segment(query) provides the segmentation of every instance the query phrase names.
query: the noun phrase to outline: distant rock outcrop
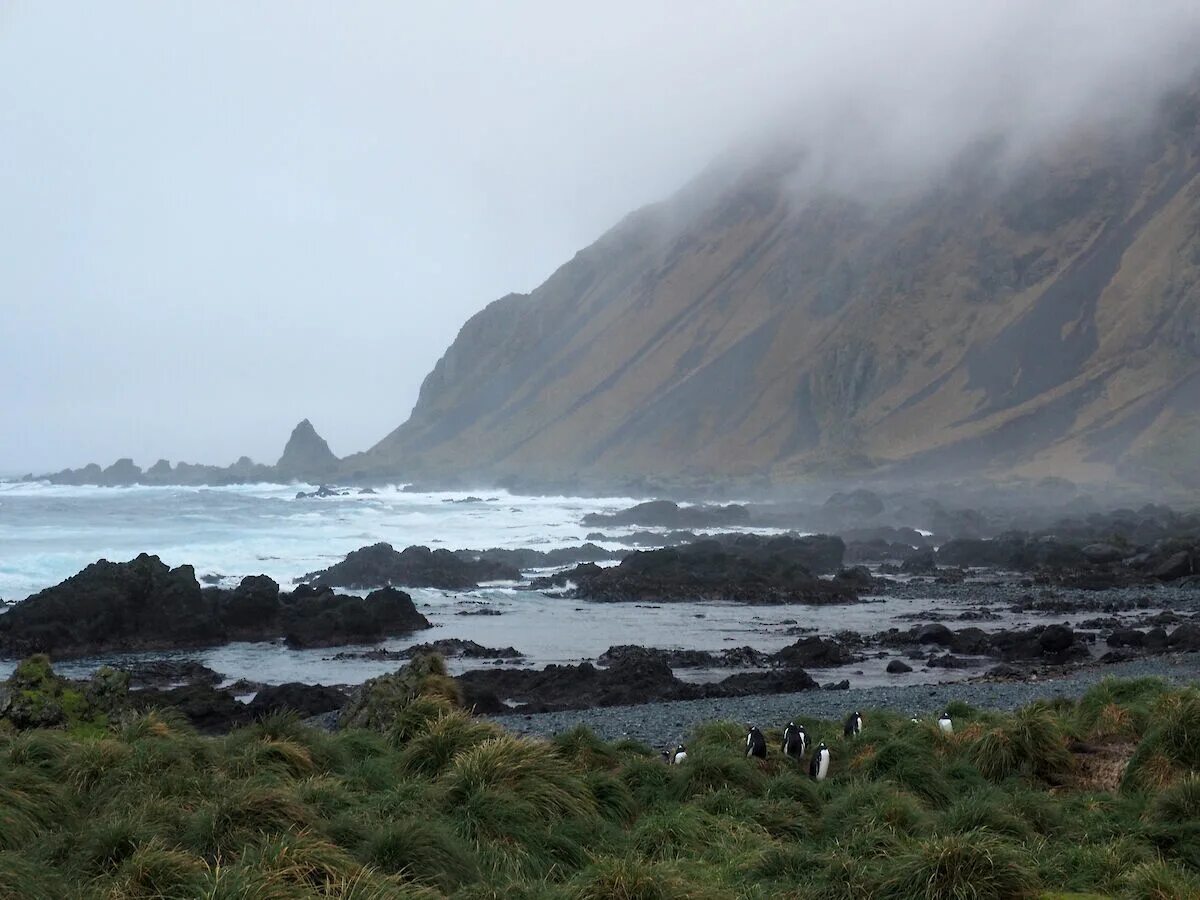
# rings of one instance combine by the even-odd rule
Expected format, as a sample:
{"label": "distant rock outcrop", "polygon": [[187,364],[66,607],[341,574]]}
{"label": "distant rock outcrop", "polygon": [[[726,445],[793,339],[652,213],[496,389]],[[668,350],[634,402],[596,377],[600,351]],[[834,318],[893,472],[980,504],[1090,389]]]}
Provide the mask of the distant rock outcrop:
{"label": "distant rock outcrop", "polygon": [[318,434],[308,419],[304,419],[294,428],[281,456],[275,467],[279,476],[285,479],[291,478],[313,480],[320,480],[335,473],[339,462],[324,439]]}
{"label": "distant rock outcrop", "polygon": [[25,480],[46,480],[56,484],[118,486],[138,484],[157,485],[221,485],[302,480],[318,481],[338,475],[340,462],[306,418],[294,428],[277,466],[262,465],[244,455],[227,467],[179,462],[173,467],[167,459],[160,459],[144,471],[128,458],[119,459],[105,469],[93,462],[83,467],[39,476],[28,475]]}

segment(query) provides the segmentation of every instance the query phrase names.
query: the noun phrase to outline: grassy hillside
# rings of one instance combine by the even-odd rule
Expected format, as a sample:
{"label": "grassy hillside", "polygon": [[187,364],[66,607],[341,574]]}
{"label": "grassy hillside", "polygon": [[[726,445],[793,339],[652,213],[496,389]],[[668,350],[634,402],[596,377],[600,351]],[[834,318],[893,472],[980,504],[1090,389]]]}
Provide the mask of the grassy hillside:
{"label": "grassy hillside", "polygon": [[925,186],[887,196],[845,196],[805,182],[803,152],[783,152],[748,169],[716,170],[668,201],[639,211],[575,256],[533,293],[499,299],[470,320],[426,380],[411,418],[369,452],[346,461],[350,470],[450,476],[555,478],[696,478],[769,474],[779,479],[880,470],[906,474],[974,472],[1140,478],[1195,487],[1200,471],[1181,449],[1200,423],[1200,91],[1169,99],[1154,126],[1139,130],[1120,122],[1079,133],[1014,168],[1001,141],[979,145]]}
{"label": "grassy hillside", "polygon": [[818,785],[776,751],[777,732],[765,763],[741,756],[742,726],[714,722],[690,737],[688,762],[668,768],[649,747],[601,742],[582,729],[546,743],[517,739],[454,708],[454,691],[435,672],[416,695],[390,710],[360,708],[360,720],[384,729],[325,733],[276,717],[220,739],[201,738],[169,716],[154,712],[107,725],[91,720],[70,732],[36,731],[0,734],[0,898],[188,898],[413,897],[510,898],[985,898],[1081,896],[1165,898],[1200,897],[1200,689],[1171,690],[1156,680],[1104,683],[1076,704],[1038,705],[1007,716],[954,707],[955,734],[884,711],[865,710],[865,734],[849,741],[836,723],[806,721],[810,734],[832,744],[832,776]]}

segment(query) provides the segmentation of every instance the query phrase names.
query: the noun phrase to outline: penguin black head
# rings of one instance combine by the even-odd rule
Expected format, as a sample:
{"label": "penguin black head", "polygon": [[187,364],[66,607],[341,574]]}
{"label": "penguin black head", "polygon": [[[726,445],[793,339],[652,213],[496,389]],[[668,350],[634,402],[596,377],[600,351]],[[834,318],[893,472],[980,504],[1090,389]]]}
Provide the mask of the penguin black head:
{"label": "penguin black head", "polygon": [[818,746],[818,751],[827,749],[827,745],[823,740]]}

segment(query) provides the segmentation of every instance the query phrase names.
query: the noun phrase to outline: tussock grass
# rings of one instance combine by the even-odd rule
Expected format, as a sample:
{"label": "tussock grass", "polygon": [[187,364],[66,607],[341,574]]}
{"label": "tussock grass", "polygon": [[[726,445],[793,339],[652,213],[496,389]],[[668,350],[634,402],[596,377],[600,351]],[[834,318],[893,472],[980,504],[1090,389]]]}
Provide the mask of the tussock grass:
{"label": "tussock grass", "polygon": [[[225,738],[200,737],[176,716],[145,712],[96,731],[0,733],[0,897],[163,898],[529,898],[822,898],[1163,897],[1200,897],[1200,776],[1196,775],[1200,690],[1169,688],[1160,682],[1105,682],[1076,704],[1040,704],[1009,715],[952,707],[954,735],[886,711],[866,710],[867,732],[858,740],[842,740],[837,724],[806,720],[810,733],[828,740],[836,760],[830,779],[817,784],[777,751],[778,734],[766,727],[772,755],[765,761],[744,758],[742,723],[710,723],[684,738],[690,758],[671,767],[644,745],[606,743],[585,729],[574,729],[549,742],[517,738],[456,709],[439,690],[436,663],[387,683],[397,709],[378,701],[363,713],[380,727],[322,734],[289,716],[269,716]],[[1135,748],[1123,785],[1072,778],[1071,736]]]}
{"label": "tussock grass", "polygon": [[988,832],[978,831],[927,839],[907,847],[890,861],[878,894],[880,898],[940,900],[958,900],[965,897],[974,900],[1004,900],[1031,895],[1040,886],[1036,872],[1029,868],[1019,848]]}

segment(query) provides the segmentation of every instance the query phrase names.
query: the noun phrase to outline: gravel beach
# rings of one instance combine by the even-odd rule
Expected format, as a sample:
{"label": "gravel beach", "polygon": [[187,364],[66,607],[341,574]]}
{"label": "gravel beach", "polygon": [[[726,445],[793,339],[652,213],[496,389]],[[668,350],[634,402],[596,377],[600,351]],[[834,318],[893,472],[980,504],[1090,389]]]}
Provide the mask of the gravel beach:
{"label": "gravel beach", "polygon": [[679,741],[701,722],[716,720],[752,722],[768,728],[804,718],[839,720],[855,709],[887,708],[917,716],[939,713],[950,701],[962,701],[978,707],[996,709],[1018,708],[1036,700],[1063,697],[1076,698],[1104,678],[1164,677],[1176,684],[1200,679],[1200,652],[1133,660],[1104,666],[1090,666],[1060,677],[1028,682],[983,681],[834,690],[815,690],[798,693],[687,701],[493,717],[494,721],[514,733],[551,736],[583,723],[605,740],[634,739],[656,747]]}

